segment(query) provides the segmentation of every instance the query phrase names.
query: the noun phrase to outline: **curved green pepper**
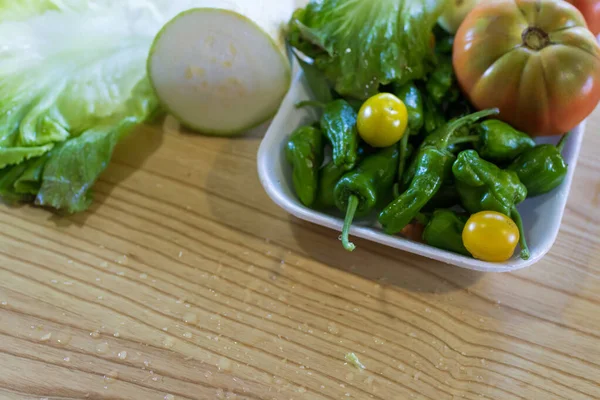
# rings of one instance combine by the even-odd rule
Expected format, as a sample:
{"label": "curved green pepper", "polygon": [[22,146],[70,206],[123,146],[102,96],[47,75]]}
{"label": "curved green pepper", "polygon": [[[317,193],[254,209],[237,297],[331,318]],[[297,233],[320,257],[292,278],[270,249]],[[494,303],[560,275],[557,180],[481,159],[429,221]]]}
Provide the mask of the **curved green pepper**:
{"label": "curved green pepper", "polygon": [[338,166],[344,167],[347,171],[353,169],[358,158],[358,153],[359,137],[357,127],[357,122],[358,114],[354,107],[347,101],[342,99],[338,99],[329,103],[324,103],[316,101],[302,101],[295,106],[299,108],[308,106],[317,107],[323,109],[323,114],[320,120],[320,125],[324,134],[331,144],[333,151],[333,162]]}
{"label": "curved green pepper", "polygon": [[409,157],[409,150],[408,148],[410,135],[418,135],[424,124],[423,102],[423,98],[420,91],[414,83],[410,83],[394,89],[394,93],[399,99],[403,101],[407,108],[408,112],[408,126],[406,131],[400,142],[400,156],[398,172],[398,179],[401,180],[406,167],[406,162]]}
{"label": "curved green pepper", "polygon": [[286,158],[291,165],[293,170],[292,177],[294,189],[301,202],[308,207],[312,206],[316,198],[319,179],[318,179],[320,167],[324,159],[324,146],[322,133],[319,129],[311,126],[305,126],[299,128],[291,134],[286,146],[285,151]]}
{"label": "curved green pepper", "polygon": [[395,234],[399,232],[415,218],[426,204],[436,195],[443,183],[451,175],[452,165],[457,157],[447,149],[455,132],[462,127],[473,123],[482,118],[498,113],[497,109],[481,111],[461,118],[447,125],[444,129],[444,134],[440,134],[439,138],[435,141],[423,142],[407,174],[411,180],[408,189],[381,212],[379,216],[379,221],[387,234]]}
{"label": "curved green pepper", "polygon": [[394,87],[393,94],[405,103],[408,113],[408,128],[411,134],[418,134],[424,123],[423,106],[423,97],[417,86],[413,83],[409,83],[398,87]]}
{"label": "curved green pepper", "polygon": [[521,154],[508,168],[516,173],[521,181],[527,188],[529,197],[541,195],[550,192],[563,183],[568,171],[568,167],[561,153],[568,137],[566,134],[561,140],[557,146],[546,144],[537,146]]}
{"label": "curved green pepper", "polygon": [[423,103],[424,127],[426,134],[429,134],[444,126],[446,124],[446,120],[442,112],[438,106],[434,104],[432,100],[429,97],[425,96]]}
{"label": "curved green pepper", "polygon": [[336,185],[342,177],[342,176],[347,173],[346,168],[338,166],[332,161],[321,168],[319,175],[319,182],[317,194],[317,197],[314,208],[322,209],[326,209],[335,207],[335,201],[334,190]]}
{"label": "curved green pepper", "polygon": [[357,113],[351,105],[344,100],[336,100],[325,105],[323,114],[321,120],[321,128],[331,144],[333,149],[333,160],[336,165],[344,167],[346,170],[350,170],[354,167],[357,160],[358,146],[359,140],[357,128]]}
{"label": "curved green pepper", "polygon": [[396,176],[399,154],[397,145],[380,150],[374,154],[365,158],[356,169],[344,175],[335,187],[334,194],[337,208],[346,214],[342,236],[342,242],[345,249],[352,252],[356,247],[349,240],[349,230],[355,216],[365,216],[372,212],[375,208],[391,191]]}
{"label": "curved green pepper", "polygon": [[[317,198],[313,208],[318,209],[329,209],[335,207],[335,197],[334,193],[335,187],[340,180],[348,171],[343,167],[337,166],[332,160],[322,167],[319,173],[319,184],[317,194]],[[367,155],[367,148],[361,146],[358,150],[358,163]]]}
{"label": "curved green pepper", "polygon": [[483,159],[497,163],[509,163],[525,151],[534,147],[535,143],[533,139],[526,134],[515,129],[508,124],[499,120],[487,120],[478,125],[476,129],[479,137],[475,145],[475,147]]}
{"label": "curved green pepper", "polygon": [[515,171],[503,170],[494,164],[482,159],[475,150],[467,150],[460,153],[451,170],[456,180],[456,186],[461,198],[464,207],[469,213],[473,214],[483,211],[495,211],[506,215],[512,218],[519,228],[521,240],[521,256],[524,260],[529,258],[529,251],[523,229],[521,217],[516,206],[527,198],[527,188],[523,185]]}
{"label": "curved green pepper", "polygon": [[431,99],[437,104],[441,104],[445,102],[451,103],[457,100],[460,94],[459,90],[453,90],[456,79],[452,63],[452,57],[441,57],[439,63],[426,82],[426,89]]}
{"label": "curved green pepper", "polygon": [[468,256],[471,256],[463,244],[462,233],[468,219],[466,216],[457,214],[451,210],[443,209],[439,209],[434,212],[423,233],[423,240],[428,244],[434,247]]}

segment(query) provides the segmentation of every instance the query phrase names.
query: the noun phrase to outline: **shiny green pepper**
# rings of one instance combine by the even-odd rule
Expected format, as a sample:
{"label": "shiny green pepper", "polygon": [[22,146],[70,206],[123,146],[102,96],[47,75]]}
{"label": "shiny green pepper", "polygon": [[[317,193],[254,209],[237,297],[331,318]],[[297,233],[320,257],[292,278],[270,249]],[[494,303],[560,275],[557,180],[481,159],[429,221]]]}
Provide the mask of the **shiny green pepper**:
{"label": "shiny green pepper", "polygon": [[547,144],[539,145],[521,154],[507,169],[516,172],[522,182],[527,188],[529,198],[547,193],[553,190],[562,184],[568,172],[568,167],[561,153],[568,137],[566,134],[561,140],[557,146]]}
{"label": "shiny green pepper", "polygon": [[331,144],[333,149],[333,161],[338,166],[342,166],[347,170],[354,168],[357,158],[359,138],[356,125],[357,121],[357,113],[348,102],[341,100],[335,100],[325,106],[321,121],[321,128]]}
{"label": "shiny green pepper", "polygon": [[407,108],[408,114],[408,129],[411,134],[418,134],[424,123],[423,106],[423,96],[417,87],[414,83],[410,83],[394,88],[393,92],[399,99],[403,101]]}
{"label": "shiny green pepper", "polygon": [[403,101],[407,108],[408,112],[408,126],[407,131],[402,138],[400,142],[400,156],[398,171],[399,181],[404,174],[406,163],[409,157],[409,139],[411,135],[418,135],[424,124],[423,99],[420,91],[414,83],[410,83],[394,89],[394,93],[399,99]]}
{"label": "shiny green pepper", "polygon": [[456,214],[455,212],[445,209],[440,209],[435,211],[425,228],[423,235],[424,242],[434,247],[468,256],[471,256],[463,244],[462,234],[467,221],[468,217]]}
{"label": "shiny green pepper", "polygon": [[342,236],[342,242],[345,249],[353,251],[355,247],[349,240],[349,231],[355,216],[364,216],[370,214],[380,202],[384,200],[390,193],[395,180],[399,155],[398,146],[394,145],[367,157],[361,162],[356,169],[343,176],[335,187],[334,195],[337,208],[346,214]]}
{"label": "shiny green pepper", "polygon": [[534,140],[526,134],[515,129],[508,124],[499,120],[487,120],[477,126],[476,131],[479,137],[475,143],[475,147],[479,154],[483,159],[497,163],[508,163],[512,161],[521,154],[535,146]]}
{"label": "shiny green pepper", "polygon": [[379,216],[379,221],[387,234],[395,234],[399,232],[415,218],[426,204],[433,198],[450,175],[453,163],[457,157],[447,149],[455,132],[462,127],[473,123],[488,116],[499,113],[497,109],[481,111],[461,118],[449,124],[444,128],[445,134],[440,134],[439,139],[422,144],[411,166],[407,172],[410,183],[407,190],[383,210]]}
{"label": "shiny green pepper", "polygon": [[439,106],[435,105],[429,97],[425,96],[423,102],[424,129],[426,134],[430,134],[440,128],[444,127],[446,123],[446,120]]}
{"label": "shiny green pepper", "polygon": [[[339,181],[347,172],[344,167],[336,166],[332,159],[326,165],[322,167],[319,173],[319,184],[317,194],[317,198],[313,208],[323,210],[333,208],[335,207],[335,200],[334,191],[335,187]],[[358,151],[358,163],[367,156],[374,153],[368,153],[368,151],[373,149],[361,146]]]}
{"label": "shiny green pepper", "polygon": [[327,103],[323,103],[315,101],[304,101],[297,104],[297,107],[313,106],[323,109],[323,114],[320,121],[321,129],[333,148],[333,161],[336,165],[344,168],[348,171],[355,167],[358,156],[358,150],[359,138],[358,131],[356,126],[357,122],[358,112],[345,100],[340,99]]}
{"label": "shiny green pepper", "polygon": [[521,239],[521,256],[524,260],[529,258],[529,253],[522,225],[522,220],[516,206],[527,198],[527,188],[523,185],[514,171],[503,170],[496,165],[482,159],[475,150],[466,150],[459,154],[453,166],[452,171],[456,181],[456,186],[465,209],[472,214],[482,211],[495,211],[506,215],[512,218],[519,228]]}
{"label": "shiny green pepper", "polygon": [[324,144],[322,132],[317,128],[310,126],[305,126],[299,128],[291,134],[286,146],[285,151],[286,158],[292,166],[292,180],[295,191],[300,200],[305,206],[310,207],[314,204],[317,193],[319,178],[319,170],[324,158]]}
{"label": "shiny green pepper", "polygon": [[527,195],[527,189],[521,182],[515,172],[503,170],[494,164],[487,161],[483,160],[475,150],[466,150],[459,154],[452,170],[457,184],[457,188],[462,197],[461,188],[465,187],[484,190],[481,193],[483,194],[476,204],[472,202],[465,204],[467,211],[473,214],[482,211],[496,211],[509,216],[513,207],[526,199]]}
{"label": "shiny green pepper", "polygon": [[455,102],[460,94],[458,90],[453,90],[456,79],[452,63],[451,57],[441,57],[437,66],[430,76],[428,78],[426,85],[427,92],[434,103],[441,104],[446,101],[449,103]]}
{"label": "shiny green pepper", "polygon": [[335,207],[334,188],[343,175],[347,173],[346,168],[338,166],[332,161],[321,168],[319,175],[319,182],[317,194],[317,199],[313,208],[322,209],[326,209]]}

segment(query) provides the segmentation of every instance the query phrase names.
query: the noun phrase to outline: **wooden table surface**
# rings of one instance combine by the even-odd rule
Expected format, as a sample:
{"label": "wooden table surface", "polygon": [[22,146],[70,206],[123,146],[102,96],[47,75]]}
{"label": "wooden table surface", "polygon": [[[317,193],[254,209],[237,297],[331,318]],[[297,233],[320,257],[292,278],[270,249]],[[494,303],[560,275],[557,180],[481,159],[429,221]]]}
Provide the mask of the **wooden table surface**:
{"label": "wooden table surface", "polygon": [[[255,160],[263,129],[241,139],[209,138],[178,132],[169,118],[164,125],[142,127],[119,148],[112,164],[95,187],[96,202],[89,212],[64,219],[40,208],[0,206],[0,399],[336,399],[528,399],[600,399],[600,141],[600,108],[591,118],[560,235],[551,253],[540,264],[513,274],[485,274],[464,270],[357,239],[358,251],[348,255],[340,246],[337,233],[294,219],[271,202],[258,182]],[[361,371],[343,360],[346,353],[354,352],[367,369]]]}

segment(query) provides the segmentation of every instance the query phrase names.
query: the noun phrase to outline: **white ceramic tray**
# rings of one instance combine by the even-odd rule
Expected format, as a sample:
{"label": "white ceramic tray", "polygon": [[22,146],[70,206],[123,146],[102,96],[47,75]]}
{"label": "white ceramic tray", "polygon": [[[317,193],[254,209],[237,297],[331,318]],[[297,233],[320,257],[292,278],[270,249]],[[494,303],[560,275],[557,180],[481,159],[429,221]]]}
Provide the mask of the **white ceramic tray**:
{"label": "white ceramic tray", "polygon": [[[390,236],[384,233],[376,221],[375,216],[357,221],[351,230],[351,235],[376,242],[401,250],[410,252],[457,266],[469,269],[488,272],[507,272],[527,267],[537,262],[550,250],[558,235],[585,129],[585,123],[575,129],[564,149],[563,154],[570,167],[568,175],[561,187],[546,195],[526,200],[519,207],[524,223],[527,238],[532,257],[526,261],[521,259],[516,255],[506,263],[489,263],[470,258],[395,236]],[[301,219],[336,230],[341,231],[344,219],[339,215],[332,215],[312,210],[302,205],[295,195],[291,181],[291,168],[284,158],[284,146],[291,132],[301,125],[312,123],[317,120],[317,115],[309,108],[296,109],[296,102],[311,99],[311,93],[301,73],[295,79],[289,92],[266,134],[259,149],[258,158],[258,172],[263,187],[274,202],[291,214]],[[331,251],[345,251],[340,243],[339,248]],[[332,237],[339,234],[332,232]]]}

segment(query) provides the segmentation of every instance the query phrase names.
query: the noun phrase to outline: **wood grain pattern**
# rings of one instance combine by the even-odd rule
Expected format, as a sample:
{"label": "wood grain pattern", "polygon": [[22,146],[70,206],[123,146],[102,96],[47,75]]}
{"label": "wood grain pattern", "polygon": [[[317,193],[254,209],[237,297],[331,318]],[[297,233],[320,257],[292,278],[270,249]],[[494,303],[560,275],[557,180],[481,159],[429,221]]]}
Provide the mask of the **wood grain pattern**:
{"label": "wood grain pattern", "polygon": [[[592,116],[560,236],[551,253],[536,266],[513,274],[489,275],[463,270],[357,239],[358,250],[351,255],[342,250],[335,232],[299,221],[277,208],[260,188],[254,160],[264,126],[245,138],[225,140],[176,132],[170,124],[141,127],[120,149],[96,188],[96,202],[88,213],[65,218],[31,207],[0,208],[0,399],[325,399],[503,399],[600,399],[600,161],[599,110]],[[354,351],[367,369],[362,371],[345,363],[344,354]]]}

